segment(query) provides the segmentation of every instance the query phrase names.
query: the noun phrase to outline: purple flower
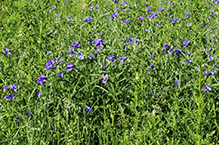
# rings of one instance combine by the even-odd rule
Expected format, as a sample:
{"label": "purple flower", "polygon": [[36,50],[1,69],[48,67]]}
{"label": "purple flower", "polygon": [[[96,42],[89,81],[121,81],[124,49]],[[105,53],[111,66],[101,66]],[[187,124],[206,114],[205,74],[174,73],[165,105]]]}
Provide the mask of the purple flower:
{"label": "purple flower", "polygon": [[165,54],[166,50],[166,49],[162,49],[162,50]]}
{"label": "purple flower", "polygon": [[95,6],[96,11],[98,8],[98,6]]}
{"label": "purple flower", "polygon": [[49,8],[49,12],[52,12],[51,8],[50,10]]}
{"label": "purple flower", "polygon": [[93,60],[94,55],[92,54],[94,53],[90,54],[88,58],[89,60]]}
{"label": "purple flower", "polygon": [[14,92],[18,93],[18,90],[20,89],[16,88],[15,84],[12,84],[11,87],[13,91]]}
{"label": "purple flower", "polygon": [[212,88],[211,90],[210,86],[207,86],[207,90],[208,88],[209,92],[212,92]]}
{"label": "purple flower", "polygon": [[164,46],[165,48],[169,48],[167,47],[170,45],[166,44]]}
{"label": "purple flower", "polygon": [[175,87],[178,86],[178,82],[177,81],[174,85]]}
{"label": "purple flower", "polygon": [[39,75],[40,80],[38,80],[36,81],[42,85],[42,83],[46,81],[45,79],[46,77],[47,76]]}
{"label": "purple flower", "polygon": [[69,20],[73,19],[69,16],[67,16]]}
{"label": "purple flower", "polygon": [[213,65],[213,68],[217,67],[216,66],[216,65],[217,64]]}
{"label": "purple flower", "polygon": [[212,60],[215,58],[211,56],[210,57],[209,55],[209,59]]}
{"label": "purple flower", "polygon": [[137,2],[136,5],[139,5]]}
{"label": "purple flower", "polygon": [[4,98],[9,99],[13,100],[15,97],[15,95],[11,94],[9,95],[8,95]]}
{"label": "purple flower", "polygon": [[213,76],[215,74],[215,70],[212,70],[211,73]]}
{"label": "purple flower", "polygon": [[176,53],[179,55],[181,54],[181,50],[180,49],[176,49],[175,52]]}
{"label": "purple flower", "polygon": [[207,91],[208,88],[206,86],[202,89],[205,91]]}
{"label": "purple flower", "polygon": [[103,77],[102,83],[106,83],[108,79],[108,74],[105,74],[107,75]]}
{"label": "purple flower", "polygon": [[191,23],[189,23],[188,26],[189,27],[193,24]]}
{"label": "purple flower", "polygon": [[42,95],[41,92],[38,92],[37,97],[38,97]]}
{"label": "purple flower", "polygon": [[151,56],[155,58],[157,56],[153,54]]}
{"label": "purple flower", "polygon": [[182,42],[184,43],[183,46],[187,46],[190,41],[189,40],[185,40],[185,38]]}
{"label": "purple flower", "polygon": [[147,4],[148,3],[144,3],[143,6],[146,6]]}
{"label": "purple flower", "polygon": [[4,88],[5,89],[7,90],[9,87],[10,86],[5,85]]}
{"label": "purple flower", "polygon": [[208,16],[207,19],[208,20],[211,18]]}
{"label": "purple flower", "polygon": [[30,115],[31,111],[29,109],[27,113],[25,113],[28,117]]}
{"label": "purple flower", "polygon": [[136,43],[138,46],[140,43],[140,42],[136,40],[135,44]]}
{"label": "purple flower", "polygon": [[186,12],[186,16],[188,19],[189,15],[189,12]]}
{"label": "purple flower", "polygon": [[144,17],[142,16],[136,19],[139,20],[140,20],[140,21],[144,19]]}
{"label": "purple flower", "polygon": [[11,54],[8,48],[6,48],[5,55],[7,56],[8,54],[12,55]]}
{"label": "purple flower", "polygon": [[146,70],[149,74],[150,70],[150,69],[146,69]]}
{"label": "purple flower", "polygon": [[153,65],[153,63],[151,63],[150,66],[151,68],[155,68]]}
{"label": "purple flower", "polygon": [[60,17],[60,16],[57,12],[56,15],[59,19]]}
{"label": "purple flower", "polygon": [[120,57],[120,59],[121,63],[125,61],[124,60],[127,58],[124,56]]}
{"label": "purple flower", "polygon": [[98,38],[99,39],[95,40],[95,44],[97,47],[102,45],[104,43],[103,40]]}
{"label": "purple flower", "polygon": [[187,62],[191,63],[192,61],[192,59],[188,60],[186,59]]}
{"label": "purple flower", "polygon": [[67,71],[71,71],[72,69],[72,67],[76,66],[70,62],[69,63],[67,67],[66,66]]}
{"label": "purple flower", "polygon": [[85,107],[85,108],[88,112],[89,113],[92,111],[94,111],[88,106]]}
{"label": "purple flower", "polygon": [[126,20],[124,21],[126,25],[127,24],[129,23],[129,20]]}
{"label": "purple flower", "polygon": [[62,77],[63,77],[63,73],[57,73],[57,76]]}
{"label": "purple flower", "polygon": [[120,43],[124,44],[124,40],[121,40]]}
{"label": "purple flower", "polygon": [[200,71],[199,67],[197,65],[196,70],[199,71]]}
{"label": "purple flower", "polygon": [[109,58],[105,60],[113,62],[115,61],[114,57],[116,56],[111,55],[108,57]]}
{"label": "purple flower", "polygon": [[78,58],[80,59],[84,59],[85,54],[84,56],[82,53],[78,52]]}
{"label": "purple flower", "polygon": [[51,7],[54,9],[57,7],[54,5]]}
{"label": "purple flower", "polygon": [[94,6],[90,6],[90,11],[92,11],[93,7]]}
{"label": "purple flower", "polygon": [[170,5],[171,6],[173,2],[171,0]]}
{"label": "purple flower", "polygon": [[211,72],[207,70],[204,75],[204,76],[210,74]]}
{"label": "purple flower", "polygon": [[153,89],[152,93],[155,93],[155,89]]}
{"label": "purple flower", "polygon": [[186,52],[187,55],[190,55],[190,52]]}
{"label": "purple flower", "polygon": [[65,0],[65,3],[67,3],[67,0]]}

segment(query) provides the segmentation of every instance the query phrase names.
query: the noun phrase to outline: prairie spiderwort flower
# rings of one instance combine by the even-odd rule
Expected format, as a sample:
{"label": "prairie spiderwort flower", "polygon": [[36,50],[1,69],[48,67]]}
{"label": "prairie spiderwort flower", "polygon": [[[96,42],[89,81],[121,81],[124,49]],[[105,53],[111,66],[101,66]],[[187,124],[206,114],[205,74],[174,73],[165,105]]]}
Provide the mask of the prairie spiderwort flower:
{"label": "prairie spiderwort flower", "polygon": [[98,6],[95,6],[96,11],[98,8]]}
{"label": "prairie spiderwort flower", "polygon": [[124,44],[124,40],[121,40],[120,43]]}
{"label": "prairie spiderwort flower", "polygon": [[188,19],[189,15],[189,12],[186,12],[186,16]]}
{"label": "prairie spiderwort flower", "polygon": [[208,88],[206,86],[202,89],[205,91],[207,91]]}
{"label": "prairie spiderwort flower", "polygon": [[211,73],[211,72],[207,70],[204,75],[205,76]]}
{"label": "prairie spiderwort flower", "polygon": [[62,77],[63,77],[63,73],[57,73],[57,76]]}
{"label": "prairie spiderwort flower", "polygon": [[6,48],[5,55],[7,56],[8,54],[12,55],[11,54],[8,48]]}
{"label": "prairie spiderwort flower", "polygon": [[170,45],[166,44],[164,46],[165,48],[169,48],[167,47]]}
{"label": "prairie spiderwort flower", "polygon": [[113,62],[115,61],[114,57],[116,56],[111,55],[108,57],[109,58],[105,60]]}
{"label": "prairie spiderwort flower", "polygon": [[152,93],[155,93],[155,89],[153,89]]}
{"label": "prairie spiderwort flower", "polygon": [[95,44],[97,47],[102,45],[104,43],[102,39],[98,38],[99,39],[95,40]]}
{"label": "prairie spiderwort flower", "polygon": [[211,90],[210,86],[207,86],[207,90],[208,88],[209,92],[212,92],[212,88]]}
{"label": "prairie spiderwort flower", "polygon": [[4,88],[5,89],[7,89],[5,90],[9,89],[9,86],[5,85]]}
{"label": "prairie spiderwort flower", "polygon": [[174,3],[171,1],[170,4],[170,6]]}
{"label": "prairie spiderwort flower", "polygon": [[51,7],[54,9],[57,7],[54,5]]}
{"label": "prairie spiderwort flower", "polygon": [[213,68],[217,67],[216,66],[216,65],[217,64],[213,65]]}
{"label": "prairie spiderwort flower", "polygon": [[31,112],[32,111],[28,110],[27,113],[24,113],[28,116],[29,116]]}
{"label": "prairie spiderwort flower", "polygon": [[71,20],[73,19],[69,16],[67,16],[69,20]]}
{"label": "prairie spiderwort flower", "polygon": [[166,49],[162,49],[162,50],[165,54],[166,50]]}
{"label": "prairie spiderwort flower", "polygon": [[9,99],[13,100],[15,97],[15,95],[13,94],[9,94],[11,95],[8,95],[4,98]]}
{"label": "prairie spiderwort flower", "polygon": [[65,0],[65,3],[67,3],[67,0]]}
{"label": "prairie spiderwort flower", "polygon": [[93,7],[94,6],[90,6],[90,11],[92,11]]}
{"label": "prairie spiderwort flower", "polygon": [[190,63],[192,62],[192,59],[188,60],[188,59],[185,60]]}
{"label": "prairie spiderwort flower", "polygon": [[189,40],[185,40],[185,39],[181,41],[184,43],[183,46],[187,46],[190,41]]}
{"label": "prairie spiderwort flower", "polygon": [[89,113],[92,111],[94,111],[88,106],[85,107],[85,108],[88,112]]}
{"label": "prairie spiderwort flower", "polygon": [[60,16],[57,12],[56,15],[59,19],[60,17]]}
{"label": "prairie spiderwort flower", "polygon": [[39,75],[40,80],[38,80],[36,81],[42,85],[42,83],[46,81],[45,78],[47,77],[43,75]]}
{"label": "prairie spiderwort flower", "polygon": [[213,76],[215,74],[215,70],[212,70],[211,73]]}
{"label": "prairie spiderwort flower", "polygon": [[72,69],[72,67],[76,66],[70,62],[69,63],[67,67],[66,66],[67,71],[71,71]]}
{"label": "prairie spiderwort flower", "polygon": [[199,71],[200,71],[199,67],[197,65],[196,70]]}
{"label": "prairie spiderwort flower", "polygon": [[107,75],[103,77],[102,83],[106,83],[108,79],[108,74],[105,74]]}
{"label": "prairie spiderwort flower", "polygon": [[210,57],[209,55],[209,59],[212,60],[215,58],[211,56]]}
{"label": "prairie spiderwort flower", "polygon": [[127,58],[124,56],[120,57],[120,59],[121,63],[125,61],[124,60]]}
{"label": "prairie spiderwort flower", "polygon": [[191,23],[189,23],[188,26],[189,27],[193,24]]}
{"label": "prairie spiderwort flower", "polygon": [[41,92],[38,92],[37,97],[38,97],[42,95]]}
{"label": "prairie spiderwort flower", "polygon": [[144,19],[144,17],[142,16],[136,19],[139,20],[140,20],[140,21]]}
{"label": "prairie spiderwort flower", "polygon": [[146,6],[147,4],[148,3],[144,3],[143,6]]}
{"label": "prairie spiderwort flower", "polygon": [[140,42],[136,40],[135,42],[138,46],[140,43]]}
{"label": "prairie spiderwort flower", "polygon": [[126,25],[127,24],[129,23],[129,20],[126,20],[124,21]]}
{"label": "prairie spiderwort flower", "polygon": [[186,52],[187,55],[190,55],[190,52]]}
{"label": "prairie spiderwort flower", "polygon": [[83,60],[85,55],[81,54],[83,53],[78,52],[78,58],[82,60],[82,58]]}
{"label": "prairie spiderwort flower", "polygon": [[156,56],[157,55],[151,54],[151,56],[155,58]]}
{"label": "prairie spiderwort flower", "polygon": [[151,63],[150,66],[151,68],[155,68],[153,65],[153,63]]}
{"label": "prairie spiderwort flower", "polygon": [[14,92],[18,93],[18,90],[20,89],[16,88],[15,84],[12,84],[11,87],[13,91]]}
{"label": "prairie spiderwort flower", "polygon": [[151,72],[150,71],[150,69],[146,69],[147,73]]}
{"label": "prairie spiderwort flower", "polygon": [[175,52],[176,53],[179,55],[181,54],[181,50],[180,49],[176,49]]}
{"label": "prairie spiderwort flower", "polygon": [[92,54],[94,53],[90,54],[88,58],[89,60],[93,60],[94,55]]}

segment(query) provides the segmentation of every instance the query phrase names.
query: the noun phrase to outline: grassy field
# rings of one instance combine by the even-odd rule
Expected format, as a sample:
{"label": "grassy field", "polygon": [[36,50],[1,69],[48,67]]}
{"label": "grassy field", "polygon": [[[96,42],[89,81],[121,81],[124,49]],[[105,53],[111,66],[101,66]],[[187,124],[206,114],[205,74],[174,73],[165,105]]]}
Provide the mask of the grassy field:
{"label": "grassy field", "polygon": [[129,145],[160,144],[176,145],[180,144],[215,145],[219,144],[219,56],[218,34],[219,20],[218,16],[219,0],[177,0],[171,1],[157,0],[140,1],[132,0],[123,1],[103,0],[25,0],[2,0],[0,4],[0,144],[7,145],[25,145],[29,144],[46,145],[98,144],[103,145],[114,144]]}

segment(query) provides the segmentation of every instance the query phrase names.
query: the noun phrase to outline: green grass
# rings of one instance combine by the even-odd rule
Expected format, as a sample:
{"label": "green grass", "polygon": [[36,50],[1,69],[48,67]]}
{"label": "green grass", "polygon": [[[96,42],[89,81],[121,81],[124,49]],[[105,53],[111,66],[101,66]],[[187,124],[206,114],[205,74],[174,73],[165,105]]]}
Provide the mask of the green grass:
{"label": "green grass", "polygon": [[[199,145],[203,144],[214,145],[219,144],[219,116],[219,79],[218,68],[219,64],[218,41],[218,29],[214,29],[219,25],[218,18],[218,13],[214,13],[209,10],[218,11],[219,5],[210,1],[175,0],[170,7],[170,2],[149,0],[146,7],[142,5],[147,1],[138,1],[140,5],[136,6],[136,0],[127,0],[128,4],[123,11],[122,1],[115,3],[111,0],[71,0],[67,2],[55,0],[48,2],[39,0],[0,1],[0,144],[19,144],[23,145],[30,144],[93,144],[135,144],[139,145],[146,144],[195,144]],[[88,44],[91,39],[96,40],[101,38],[106,45],[98,49],[94,43]],[[76,54],[68,55],[72,42],[80,43],[80,47],[72,49]],[[56,68],[45,69],[47,62],[54,59]],[[11,88],[3,89],[6,85],[10,87],[12,83],[20,90],[15,94]],[[40,74],[46,76],[46,81],[41,84],[37,82]],[[121,10],[112,20],[108,20],[117,7]],[[89,16],[93,18],[89,23],[84,23],[84,17]],[[144,18],[156,11],[158,11],[155,18]],[[116,61],[112,62],[106,60],[112,53]],[[74,66],[71,71],[66,71],[70,61]],[[215,70],[214,74],[204,75],[207,70]],[[102,83],[103,78],[107,73],[109,77],[106,83]],[[183,39],[191,41],[187,46],[183,46]],[[210,86],[212,92],[202,90],[206,86]],[[16,95],[13,100],[5,98],[11,94]],[[84,59],[78,59],[78,52],[83,53]],[[93,109],[90,113],[85,109],[86,105]],[[133,36],[133,45],[126,41]],[[165,44],[169,45],[166,52],[162,51]],[[60,65],[55,57],[64,59]],[[6,48],[10,50],[11,54],[5,55]],[[99,7],[90,11],[90,5]],[[92,52],[94,56],[92,61],[88,59]],[[123,63],[119,60],[122,56],[126,57]],[[172,24],[171,21],[175,18],[181,18]],[[181,50],[181,55],[176,53],[177,48]],[[29,116],[25,114],[28,110],[32,111]],[[63,73],[63,77],[59,77],[56,73]],[[207,47],[215,49],[202,51]],[[142,21],[136,19],[142,16],[144,17]],[[124,20],[129,20],[129,24],[124,24]],[[60,18],[56,17],[56,13],[60,14]],[[73,20],[69,20],[67,16],[71,16]],[[173,85],[179,80],[178,86]],[[189,17],[186,17],[186,12],[189,12]],[[158,10],[164,6],[165,10]],[[148,5],[151,10],[148,14]],[[192,59],[191,63],[185,61]],[[151,62],[155,68],[150,67]],[[193,23],[189,28],[188,23]],[[119,42],[124,39],[124,44]],[[136,39],[141,44],[136,44]],[[52,51],[48,56],[47,51]],[[152,53],[157,57],[151,57]],[[211,61],[209,56],[214,57]],[[200,71],[195,70],[198,66]],[[171,53],[171,46],[174,46]],[[55,10],[51,7],[55,5]],[[185,54],[190,51],[190,55]],[[41,92],[41,96],[36,95]],[[209,15],[210,19],[206,20]]]}

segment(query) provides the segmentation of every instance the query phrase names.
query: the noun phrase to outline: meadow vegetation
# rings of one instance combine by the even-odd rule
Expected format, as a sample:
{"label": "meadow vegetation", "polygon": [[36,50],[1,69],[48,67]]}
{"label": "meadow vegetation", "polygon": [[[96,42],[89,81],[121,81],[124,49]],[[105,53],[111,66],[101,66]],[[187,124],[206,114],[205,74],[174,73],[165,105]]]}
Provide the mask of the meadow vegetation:
{"label": "meadow vegetation", "polygon": [[0,2],[0,143],[5,145],[14,144],[24,145],[31,144],[68,144],[112,144],[116,145],[170,144],[174,145],[181,144],[214,145],[219,144],[219,69],[218,20],[219,0],[175,0],[171,1],[157,0],[130,0],[124,1],[116,0],[6,0]]}

